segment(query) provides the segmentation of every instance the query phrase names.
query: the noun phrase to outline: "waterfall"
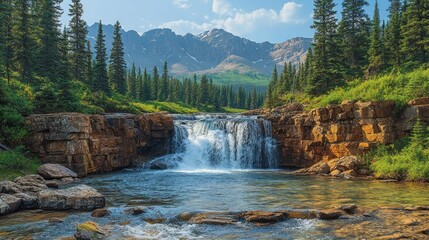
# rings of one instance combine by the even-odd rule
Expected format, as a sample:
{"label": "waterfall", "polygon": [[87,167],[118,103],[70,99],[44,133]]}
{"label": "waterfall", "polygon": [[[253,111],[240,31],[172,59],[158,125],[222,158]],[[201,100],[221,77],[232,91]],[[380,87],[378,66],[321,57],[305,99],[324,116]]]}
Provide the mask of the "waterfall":
{"label": "waterfall", "polygon": [[278,167],[275,141],[271,135],[271,122],[253,117],[233,115],[204,115],[192,116],[176,115],[174,118],[175,127],[174,136],[172,140],[171,154],[154,160],[146,164],[144,168],[159,169],[173,168],[184,169],[251,169],[274,168]]}

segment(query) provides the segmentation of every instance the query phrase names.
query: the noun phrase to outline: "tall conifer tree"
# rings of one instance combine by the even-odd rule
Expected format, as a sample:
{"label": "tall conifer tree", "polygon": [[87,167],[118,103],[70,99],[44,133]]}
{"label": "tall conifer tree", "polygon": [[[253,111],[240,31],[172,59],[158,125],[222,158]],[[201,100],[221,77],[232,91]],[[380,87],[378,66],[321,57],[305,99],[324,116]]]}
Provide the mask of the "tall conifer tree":
{"label": "tall conifer tree", "polygon": [[119,21],[117,21],[114,27],[113,42],[110,57],[109,74],[110,82],[114,89],[120,93],[125,95],[127,91],[126,82],[126,63],[124,57],[124,48],[120,31],[121,27]]}
{"label": "tall conifer tree", "polygon": [[98,31],[95,48],[96,52],[95,64],[94,69],[94,82],[96,83],[95,88],[96,90],[101,91],[107,94],[110,94],[110,90],[108,82],[107,63],[106,64],[107,59],[107,55],[106,51],[105,42],[102,26],[102,22],[100,20],[98,27]]}

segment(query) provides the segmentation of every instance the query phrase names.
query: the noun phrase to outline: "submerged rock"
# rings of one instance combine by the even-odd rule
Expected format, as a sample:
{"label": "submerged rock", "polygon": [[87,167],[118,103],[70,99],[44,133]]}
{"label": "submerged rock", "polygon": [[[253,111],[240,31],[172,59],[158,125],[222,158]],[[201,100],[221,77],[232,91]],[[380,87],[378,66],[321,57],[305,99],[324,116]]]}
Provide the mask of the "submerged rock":
{"label": "submerged rock", "polygon": [[69,177],[73,178],[77,178],[77,174],[71,170],[59,164],[44,164],[38,168],[37,173],[45,179],[47,180],[58,179],[68,178]]}
{"label": "submerged rock", "polygon": [[228,225],[235,224],[238,222],[240,214],[227,212],[204,212],[202,213],[186,213],[182,214],[179,216],[181,219],[193,224],[199,224],[220,225]]}
{"label": "submerged rock", "polygon": [[87,222],[82,224],[77,225],[76,229],[75,238],[78,240],[91,240],[104,239],[108,233],[100,227],[97,223],[91,222]]}
{"label": "submerged rock", "polygon": [[317,218],[324,220],[332,220],[340,218],[343,214],[343,212],[338,210],[323,210],[325,211],[320,211],[316,214],[317,216]]}
{"label": "submerged rock", "polygon": [[69,209],[78,210],[93,210],[99,208],[103,208],[105,205],[105,199],[103,195],[99,193],[93,188],[86,185],[80,185],[72,188],[57,190],[46,190],[42,191],[38,194],[39,204],[40,208],[46,210],[71,210]]}
{"label": "submerged rock", "polygon": [[97,218],[101,218],[107,216],[111,215],[110,214],[108,210],[103,208],[104,209],[98,209],[94,210],[91,214],[91,216]]}
{"label": "submerged rock", "polygon": [[0,216],[6,215],[17,211],[20,209],[21,205],[21,199],[11,195],[7,194],[0,194]]}
{"label": "submerged rock", "polygon": [[147,208],[141,207],[134,207],[126,209],[124,211],[125,214],[134,215],[139,215],[144,213],[146,209]]}
{"label": "submerged rock", "polygon": [[286,212],[276,212],[258,211],[250,211],[246,212],[241,215],[247,222],[258,223],[275,223],[285,219],[285,216],[287,216]]}

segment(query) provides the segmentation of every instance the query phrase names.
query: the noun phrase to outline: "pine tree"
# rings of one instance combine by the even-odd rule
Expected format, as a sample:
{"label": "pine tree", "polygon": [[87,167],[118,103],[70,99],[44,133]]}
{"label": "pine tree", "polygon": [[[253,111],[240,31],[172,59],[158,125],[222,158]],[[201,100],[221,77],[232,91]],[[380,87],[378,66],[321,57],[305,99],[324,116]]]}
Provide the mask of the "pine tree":
{"label": "pine tree", "polygon": [[143,88],[142,90],[143,86],[143,75],[140,67],[139,67],[137,75],[136,88],[136,99],[140,101],[142,98]]}
{"label": "pine tree", "polygon": [[[95,49],[96,51],[96,60],[94,68],[94,74],[95,90],[105,92],[103,93],[109,94],[110,90],[108,82],[107,65],[106,60],[107,62],[107,57],[105,43],[105,37],[103,33],[102,25],[101,20],[99,23]],[[72,60],[73,62],[73,57]]]}
{"label": "pine tree", "polygon": [[209,81],[206,75],[203,75],[201,78],[200,88],[199,93],[199,103],[202,104],[207,104],[209,100]]}
{"label": "pine tree", "polygon": [[32,82],[33,78],[33,67],[35,60],[35,46],[36,46],[34,34],[32,31],[33,22],[32,9],[30,9],[31,5],[29,0],[16,0],[14,3],[14,14],[13,18],[15,22],[12,29],[13,43],[14,65],[19,74],[21,81],[28,82]]}
{"label": "pine tree", "polygon": [[412,129],[411,136],[411,144],[416,147],[417,146],[422,146],[426,148],[428,144],[428,134],[427,129],[423,124],[420,119],[417,119],[417,120]]}
{"label": "pine tree", "polygon": [[58,94],[57,98],[59,110],[58,108],[57,111],[61,111],[72,112],[78,110],[77,105],[78,100],[72,89],[72,85],[69,66],[70,66],[69,57],[69,44],[67,31],[68,30],[64,29],[63,34],[60,39],[58,43],[59,50],[58,75],[59,80],[57,78],[58,86]]}
{"label": "pine tree", "polygon": [[251,97],[250,104],[250,110],[256,109],[257,107],[257,94],[256,87],[253,87],[252,93],[250,99]]}
{"label": "pine tree", "polygon": [[152,96],[153,100],[158,100],[159,90],[159,77],[158,70],[156,66],[154,66],[153,71],[153,75]]}
{"label": "pine tree", "polygon": [[38,56],[38,68],[40,76],[46,76],[52,81],[58,81],[59,76],[58,73],[60,53],[59,52],[60,30],[59,32],[60,22],[59,18],[60,18],[62,11],[60,7],[61,1],[57,0],[41,0],[41,10],[39,14],[41,29],[40,33],[41,39],[41,50]]}
{"label": "pine tree", "polygon": [[397,68],[401,65],[401,27],[401,11],[400,13],[401,7],[400,0],[390,0],[391,3],[389,9],[389,16],[390,20],[388,25],[386,35],[387,33],[387,38],[386,49],[389,53],[390,57],[389,58],[389,64]]}
{"label": "pine tree", "polygon": [[70,4],[69,15],[71,18],[69,25],[70,31],[70,48],[71,52],[70,57],[71,61],[72,77],[77,80],[84,82],[87,61],[86,56],[86,49],[85,49],[87,42],[86,37],[88,33],[86,26],[86,22],[82,19],[83,15],[83,7],[80,0],[72,0],[72,3]]}
{"label": "pine tree", "polygon": [[377,0],[376,0],[375,5],[374,14],[374,18],[372,22],[372,26],[370,42],[370,46],[368,54],[369,55],[369,59],[368,74],[372,76],[378,74],[382,71],[384,66],[383,57],[383,43],[381,37],[381,33],[380,20],[378,4]]}
{"label": "pine tree", "polygon": [[271,108],[274,106],[274,102],[276,97],[277,97],[276,91],[276,87],[278,82],[278,76],[277,67],[275,64],[273,71],[272,78],[269,84],[267,94],[266,103],[266,107]]}
{"label": "pine tree", "polygon": [[135,64],[133,62],[132,67],[128,76],[128,94],[131,98],[136,99],[137,97],[137,73]]}
{"label": "pine tree", "polygon": [[168,69],[167,62],[164,62],[163,71],[161,79],[161,82],[159,88],[158,101],[166,101],[168,97]]}
{"label": "pine tree", "polygon": [[367,64],[367,56],[369,44],[369,37],[368,39],[370,25],[369,18],[364,9],[369,3],[365,0],[344,0],[342,8],[342,19],[339,28],[339,34],[341,38],[341,48],[344,60],[348,73],[349,78],[352,79],[363,75],[363,70]]}
{"label": "pine tree", "polygon": [[85,65],[84,78],[86,83],[93,89],[95,89],[95,84],[93,80],[93,71],[92,56],[91,45],[89,41],[87,41],[87,45],[85,53]]}
{"label": "pine tree", "polygon": [[151,88],[149,75],[147,73],[146,67],[144,70],[143,77],[142,95],[141,99],[142,101],[146,101],[151,100]]}
{"label": "pine tree", "polygon": [[325,93],[330,90],[342,84],[343,78],[343,72],[341,60],[338,49],[339,49],[339,41],[337,33],[337,23],[335,5],[332,0],[315,0],[314,7],[314,23],[312,27],[315,31],[313,48],[314,50],[314,62],[313,75],[311,81],[311,93],[316,95]]}
{"label": "pine tree", "polygon": [[194,107],[198,107],[199,105],[199,98],[200,100],[199,91],[199,86],[197,82],[197,77],[194,73],[192,89],[192,106]]}
{"label": "pine tree", "polygon": [[401,47],[403,53],[407,62],[407,67],[413,68],[425,63],[429,62],[429,4],[427,0],[411,0],[409,5],[403,15],[406,20],[405,24],[402,27],[402,31],[403,37]]}
{"label": "pine tree", "polygon": [[[8,82],[10,86],[13,58],[12,39],[13,41],[12,32],[12,14],[13,10],[12,5],[12,0],[1,0],[0,11],[0,32],[3,34],[0,34],[0,65],[4,66],[3,70],[5,74],[4,74]],[[0,76],[3,74],[0,68]]]}
{"label": "pine tree", "polygon": [[126,69],[126,63],[124,57],[124,48],[120,31],[121,27],[119,21],[117,21],[114,27],[113,42],[110,56],[110,60],[109,71],[110,82],[114,89],[115,89],[124,96],[127,90],[126,83],[125,75]]}

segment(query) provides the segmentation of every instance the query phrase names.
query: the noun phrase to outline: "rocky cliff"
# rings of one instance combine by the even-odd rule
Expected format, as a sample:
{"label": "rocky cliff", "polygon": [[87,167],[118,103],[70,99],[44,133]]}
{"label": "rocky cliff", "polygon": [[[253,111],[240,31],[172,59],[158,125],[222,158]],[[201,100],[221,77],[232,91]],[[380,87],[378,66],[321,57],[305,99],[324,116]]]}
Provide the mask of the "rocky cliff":
{"label": "rocky cliff", "polygon": [[308,167],[318,162],[346,156],[364,154],[379,144],[389,144],[401,137],[409,134],[416,119],[424,121],[429,121],[429,98],[412,100],[404,111],[399,111],[394,102],[390,101],[370,102],[356,102],[346,101],[339,105],[335,105],[304,112],[302,104],[293,104],[278,108],[265,113],[265,118],[271,121],[273,125],[273,134],[279,143],[279,151],[282,167]]}
{"label": "rocky cliff", "polygon": [[134,160],[164,154],[168,151],[168,146],[174,129],[173,120],[170,116],[163,114],[149,114],[140,116],[125,114],[97,115],[87,115],[75,113],[56,113],[58,114],[33,115],[25,119],[30,131],[26,146],[31,152],[38,155],[43,163],[55,163],[63,165],[75,171],[81,177],[91,174],[107,172],[131,166]]}

